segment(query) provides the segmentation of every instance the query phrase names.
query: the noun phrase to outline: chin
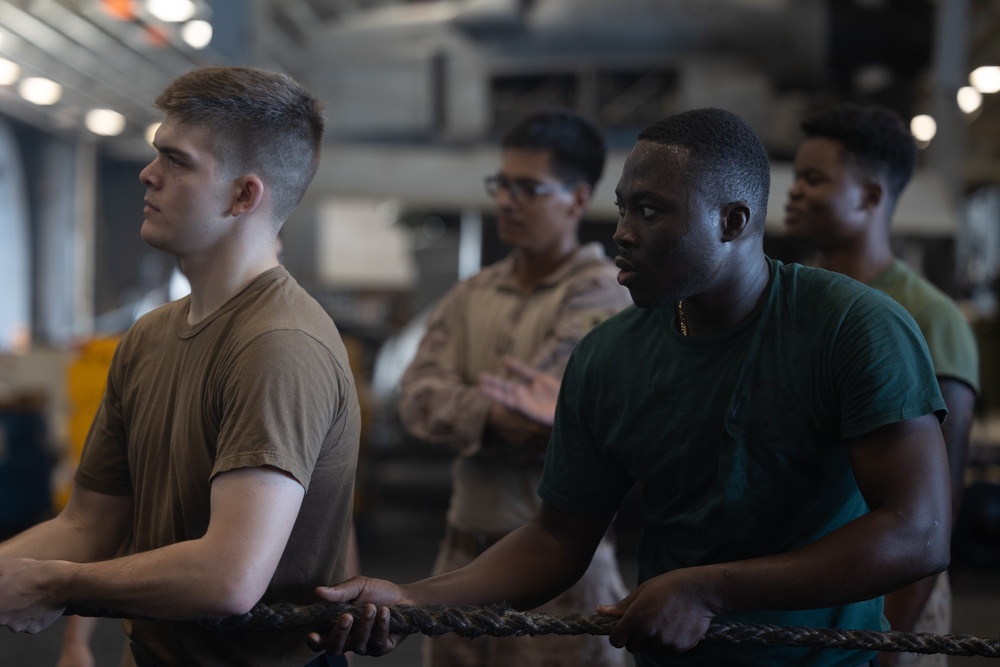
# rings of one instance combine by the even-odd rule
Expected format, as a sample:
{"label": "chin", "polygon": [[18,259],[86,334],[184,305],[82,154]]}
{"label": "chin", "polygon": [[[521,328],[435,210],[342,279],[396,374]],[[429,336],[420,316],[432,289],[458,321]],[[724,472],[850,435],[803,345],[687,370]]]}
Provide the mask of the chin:
{"label": "chin", "polygon": [[667,296],[659,295],[653,296],[642,294],[638,294],[630,289],[630,295],[635,306],[641,309],[657,309],[672,305],[677,301]]}
{"label": "chin", "polygon": [[152,231],[147,229],[145,225],[144,225],[140,232],[140,236],[145,243],[152,248],[169,254],[173,254],[170,249],[169,244],[166,239],[159,236]]}

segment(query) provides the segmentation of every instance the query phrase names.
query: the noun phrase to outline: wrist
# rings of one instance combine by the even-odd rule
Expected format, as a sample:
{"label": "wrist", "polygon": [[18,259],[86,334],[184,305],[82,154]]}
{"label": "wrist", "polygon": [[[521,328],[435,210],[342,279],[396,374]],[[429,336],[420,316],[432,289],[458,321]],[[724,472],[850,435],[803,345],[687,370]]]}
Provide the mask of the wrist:
{"label": "wrist", "polygon": [[734,573],[730,567],[731,562],[717,565],[694,568],[699,571],[695,579],[696,585],[699,593],[709,609],[716,615],[740,611],[740,606],[729,593],[738,589],[734,581]]}
{"label": "wrist", "polygon": [[74,583],[74,574],[81,565],[67,561],[52,560],[48,561],[40,561],[39,566],[40,577],[36,581],[38,594],[46,599],[53,607],[64,608],[72,604]]}

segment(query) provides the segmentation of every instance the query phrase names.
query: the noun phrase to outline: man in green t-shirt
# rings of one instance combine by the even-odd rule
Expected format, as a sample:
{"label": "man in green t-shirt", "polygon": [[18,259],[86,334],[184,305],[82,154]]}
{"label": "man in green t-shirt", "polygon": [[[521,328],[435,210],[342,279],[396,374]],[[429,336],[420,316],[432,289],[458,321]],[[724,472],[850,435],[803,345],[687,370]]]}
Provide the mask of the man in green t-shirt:
{"label": "man in green t-shirt", "polygon": [[[953,510],[957,508],[963,486],[964,468],[979,377],[977,346],[970,325],[950,298],[895,257],[890,246],[890,227],[898,198],[912,175],[916,157],[915,141],[898,116],[885,108],[844,104],[808,118],[801,126],[806,135],[796,154],[795,177],[786,208],[786,235],[817,248],[817,266],[842,273],[888,294],[914,317],[927,343],[949,416],[942,426],[951,472]],[[885,612],[894,630],[947,634],[950,630],[951,597],[945,572],[886,595]],[[935,667],[947,664],[944,655],[885,654],[881,663]]]}
{"label": "man in green t-shirt", "polygon": [[400,639],[389,634],[387,605],[400,603],[462,605],[504,601],[527,609],[559,593],[579,577],[633,482],[642,481],[642,532],[638,547],[639,585],[628,597],[597,607],[598,613],[618,618],[609,641],[634,653],[637,665],[852,666],[875,664],[875,652],[701,643],[712,619],[878,629],[882,621],[881,594],[945,569],[948,561],[950,513],[945,451],[939,424],[945,410],[922,335],[911,317],[884,294],[832,273],[767,259],[762,245],[769,181],[768,157],[758,137],[740,117],[720,109],[701,109],[675,115],[644,130],[626,160],[616,192],[620,215],[615,234],[619,282],[628,288],[635,305],[595,327],[575,348],[562,382],[535,516],[462,569],[406,585],[359,577],[317,592],[326,600],[369,603],[360,621],[345,615],[326,638],[310,634],[310,645],[333,652],[388,653]]}

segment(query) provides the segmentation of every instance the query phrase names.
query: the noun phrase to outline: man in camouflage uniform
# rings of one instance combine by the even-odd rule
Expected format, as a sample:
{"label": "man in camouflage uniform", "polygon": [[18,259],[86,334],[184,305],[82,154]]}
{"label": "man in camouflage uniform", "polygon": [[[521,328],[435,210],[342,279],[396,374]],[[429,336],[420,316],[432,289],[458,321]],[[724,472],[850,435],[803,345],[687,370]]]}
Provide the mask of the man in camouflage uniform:
{"label": "man in camouflage uniform", "polygon": [[[540,503],[536,493],[551,426],[530,419],[497,403],[477,387],[481,374],[504,374],[519,363],[560,377],[573,347],[593,326],[631,303],[627,290],[617,284],[615,268],[598,243],[581,246],[576,232],[603,169],[606,152],[602,133],[588,121],[569,111],[545,111],[528,116],[503,137],[500,172],[486,179],[487,190],[496,201],[498,230],[501,240],[512,248],[510,255],[448,291],[435,310],[415,358],[403,377],[400,412],[405,426],[414,436],[456,451],[446,535],[433,572],[440,573],[458,569],[533,516]],[[624,666],[625,656],[601,637],[480,638],[473,641],[450,635],[425,642],[425,667],[473,667],[517,665],[521,667]],[[539,610],[551,613],[590,612],[602,601],[621,598],[624,589],[612,542],[606,538],[597,550],[589,569],[577,585]]]}

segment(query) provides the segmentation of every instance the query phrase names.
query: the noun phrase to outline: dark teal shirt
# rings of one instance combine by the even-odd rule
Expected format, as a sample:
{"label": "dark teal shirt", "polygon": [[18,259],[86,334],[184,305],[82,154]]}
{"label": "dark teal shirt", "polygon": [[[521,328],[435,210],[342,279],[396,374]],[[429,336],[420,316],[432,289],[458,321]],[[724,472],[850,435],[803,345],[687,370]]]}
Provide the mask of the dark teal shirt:
{"label": "dark teal shirt", "polygon": [[[869,511],[852,475],[845,441],[888,424],[936,412],[941,419],[946,413],[922,335],[910,315],[886,295],[832,272],[768,260],[771,274],[767,301],[756,315],[734,329],[709,338],[683,338],[677,328],[673,309],[628,309],[595,328],[575,349],[564,377],[539,495],[556,508],[575,514],[614,513],[635,480],[642,482],[642,532],[638,546],[639,582],[677,568],[745,559],[785,552],[808,544]],[[867,652],[703,643],[682,656],[636,656],[639,667],[670,665],[858,665],[873,656]],[[725,616],[726,621],[882,630],[882,602],[879,598],[835,608],[803,611],[763,611]]]}

